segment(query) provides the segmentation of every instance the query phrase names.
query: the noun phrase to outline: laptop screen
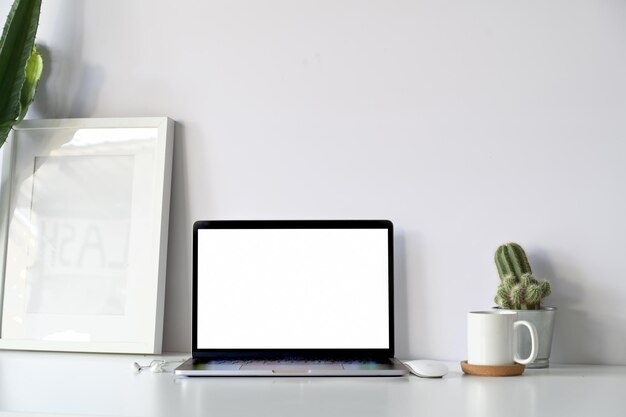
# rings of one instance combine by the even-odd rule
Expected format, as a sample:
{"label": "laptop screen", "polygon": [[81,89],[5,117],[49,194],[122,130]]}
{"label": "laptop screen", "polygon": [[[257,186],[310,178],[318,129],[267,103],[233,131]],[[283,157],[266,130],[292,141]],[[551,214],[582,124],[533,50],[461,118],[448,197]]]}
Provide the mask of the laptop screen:
{"label": "laptop screen", "polygon": [[255,350],[369,350],[390,349],[390,287],[392,270],[391,223],[384,221],[213,221],[196,223],[194,230],[195,294],[194,350],[242,351]]}

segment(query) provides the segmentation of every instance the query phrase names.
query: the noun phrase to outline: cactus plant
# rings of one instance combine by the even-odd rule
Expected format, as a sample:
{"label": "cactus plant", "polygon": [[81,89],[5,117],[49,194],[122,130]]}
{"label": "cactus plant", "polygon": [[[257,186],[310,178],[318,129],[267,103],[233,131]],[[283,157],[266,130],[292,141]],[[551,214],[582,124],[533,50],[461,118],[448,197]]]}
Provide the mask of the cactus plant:
{"label": "cactus plant", "polygon": [[495,256],[495,261],[501,281],[497,289],[495,300],[496,304],[502,308],[508,309],[525,310],[536,310],[540,309],[541,300],[549,295],[552,290],[548,281],[544,280],[539,281],[533,277],[531,268],[526,255],[523,249],[519,244],[513,243],[509,243],[500,246],[496,251]]}
{"label": "cactus plant", "polygon": [[34,97],[38,82],[43,71],[43,61],[36,48],[34,43],[39,21],[41,0],[15,0],[7,18],[0,41],[0,146],[3,145],[13,125],[23,119]]}

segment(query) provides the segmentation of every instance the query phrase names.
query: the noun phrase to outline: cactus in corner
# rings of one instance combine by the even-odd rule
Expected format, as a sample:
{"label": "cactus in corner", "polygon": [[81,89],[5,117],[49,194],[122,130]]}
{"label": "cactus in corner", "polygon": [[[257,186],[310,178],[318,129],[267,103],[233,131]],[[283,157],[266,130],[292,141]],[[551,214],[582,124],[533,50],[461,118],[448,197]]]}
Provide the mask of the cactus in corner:
{"label": "cactus in corner", "polygon": [[540,304],[541,300],[549,295],[551,291],[549,282],[545,280],[539,281],[533,277],[531,268],[526,255],[522,247],[515,243],[509,243],[500,246],[496,251],[495,256],[495,261],[501,281],[498,287],[495,299],[496,304],[501,307],[507,309],[520,309],[535,310],[540,309]]}
{"label": "cactus in corner", "polygon": [[36,48],[34,43],[39,21],[41,0],[15,0],[7,18],[0,40],[0,146],[3,145],[13,125],[22,120],[34,98],[38,82],[41,76],[43,68],[43,61]]}

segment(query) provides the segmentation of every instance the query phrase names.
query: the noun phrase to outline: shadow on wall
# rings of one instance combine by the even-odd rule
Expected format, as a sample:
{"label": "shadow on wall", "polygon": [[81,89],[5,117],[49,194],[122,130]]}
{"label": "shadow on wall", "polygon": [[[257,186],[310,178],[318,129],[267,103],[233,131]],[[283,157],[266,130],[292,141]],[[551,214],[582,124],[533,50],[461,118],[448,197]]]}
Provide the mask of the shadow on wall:
{"label": "shadow on wall", "polygon": [[[622,349],[626,344],[626,320],[617,314],[618,310],[614,310],[615,314],[605,314],[607,309],[593,311],[580,308],[586,299],[603,300],[606,306],[620,306],[620,301],[608,291],[603,291],[601,287],[594,283],[593,277],[585,276],[576,272],[576,267],[569,270],[566,276],[554,267],[554,258],[542,251],[535,251],[528,254],[537,278],[548,279],[552,285],[552,293],[546,300],[546,305],[555,307],[559,309],[556,319],[551,358],[551,362],[562,363],[626,365],[626,352]],[[589,285],[583,286],[583,281]]]}
{"label": "shadow on wall", "polygon": [[395,324],[394,328],[395,348],[396,353],[405,356],[409,351],[409,340],[408,336],[409,330],[408,321],[408,307],[406,261],[406,245],[404,235],[396,229],[394,239],[394,320]]}
{"label": "shadow on wall", "polygon": [[[440,324],[431,322],[434,316],[428,312],[426,296],[428,289],[423,268],[426,263],[423,258],[424,252],[420,244],[420,236],[414,230],[409,233],[399,227],[394,227],[394,266],[395,348],[396,357],[406,359],[433,355],[427,353],[437,349],[436,340],[440,335],[436,331],[433,338],[427,338],[422,335],[430,334],[431,329],[430,325],[436,328]],[[410,257],[407,253],[410,247]]]}
{"label": "shadow on wall", "polygon": [[192,273],[191,269],[192,259],[192,220],[189,209],[189,186],[186,155],[188,155],[186,126],[178,120],[176,124],[173,163],[173,171],[170,204],[170,215],[169,226],[165,301],[164,318],[163,351],[174,352],[191,352],[191,315]]}
{"label": "shadow on wall", "polygon": [[[93,66],[83,62],[83,40],[85,24],[85,2],[80,0],[62,2],[54,11],[57,15],[52,19],[47,20],[45,24],[50,24],[54,29],[50,31],[47,37],[50,41],[50,45],[37,43],[45,62],[45,66],[37,96],[31,108],[42,118],[55,118],[88,117],[93,113],[97,102],[99,91],[104,78],[104,71],[102,67]],[[45,17],[45,8],[42,12],[42,21]]]}

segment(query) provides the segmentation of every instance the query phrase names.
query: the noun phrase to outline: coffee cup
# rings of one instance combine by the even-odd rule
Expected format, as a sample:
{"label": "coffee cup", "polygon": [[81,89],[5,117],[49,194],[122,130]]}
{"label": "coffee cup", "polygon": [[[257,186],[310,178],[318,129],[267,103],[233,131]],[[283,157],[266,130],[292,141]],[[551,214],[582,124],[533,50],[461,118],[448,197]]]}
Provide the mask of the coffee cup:
{"label": "coffee cup", "polygon": [[[506,365],[511,365],[515,363],[526,364],[533,362],[537,358],[538,348],[538,340],[537,331],[534,325],[527,321],[517,319],[518,315],[515,311],[501,310],[494,311],[479,311],[469,312],[467,321],[468,329],[468,363],[475,365],[497,366]],[[529,358],[520,358],[517,348],[516,332],[519,326],[524,327],[530,332],[531,346],[531,352]]]}

